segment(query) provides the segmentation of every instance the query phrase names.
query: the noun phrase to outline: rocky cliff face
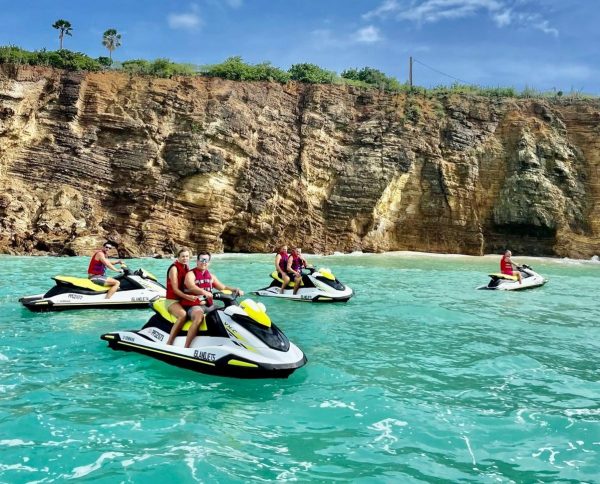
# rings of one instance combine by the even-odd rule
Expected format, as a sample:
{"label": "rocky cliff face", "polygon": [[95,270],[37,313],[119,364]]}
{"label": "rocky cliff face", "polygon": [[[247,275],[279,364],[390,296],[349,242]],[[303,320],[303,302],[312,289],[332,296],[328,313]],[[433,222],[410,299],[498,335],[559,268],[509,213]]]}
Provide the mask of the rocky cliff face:
{"label": "rocky cliff face", "polygon": [[74,73],[38,67],[0,66],[0,251],[18,253],[45,251],[68,254],[86,254],[107,238],[119,242],[122,255],[166,254],[181,245],[218,251],[271,251],[278,243],[298,244],[309,252],[412,250],[475,254],[498,252],[508,246],[517,254],[587,257],[600,253],[600,101],[494,100],[456,95],[433,98],[390,94],[338,86],[237,82],[206,78],[159,79],[115,73]]}

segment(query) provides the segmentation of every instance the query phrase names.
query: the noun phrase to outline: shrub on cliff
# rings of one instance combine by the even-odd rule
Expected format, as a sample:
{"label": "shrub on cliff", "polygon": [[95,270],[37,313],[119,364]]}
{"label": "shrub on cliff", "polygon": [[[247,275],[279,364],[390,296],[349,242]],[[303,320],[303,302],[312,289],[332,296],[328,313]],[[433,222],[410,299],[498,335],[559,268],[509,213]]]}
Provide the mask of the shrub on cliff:
{"label": "shrub on cliff", "polygon": [[306,63],[294,64],[288,71],[292,80],[306,83],[323,84],[329,84],[339,82],[339,78],[335,72],[326,70],[314,64]]}
{"label": "shrub on cliff", "polygon": [[196,68],[191,64],[185,64],[175,63],[165,58],[160,58],[151,62],[141,59],[137,59],[121,62],[121,69],[127,72],[138,74],[144,74],[167,78],[177,75],[192,75],[196,74]]}
{"label": "shrub on cliff", "polygon": [[367,87],[371,87],[373,86],[386,91],[394,91],[396,92],[401,90],[401,84],[394,78],[386,76],[384,73],[376,69],[368,67],[365,67],[360,70],[354,69],[349,69],[342,72],[341,77],[348,81],[353,81],[358,85],[363,85]]}
{"label": "shrub on cliff", "polygon": [[240,56],[227,58],[223,63],[208,66],[202,69],[201,73],[210,77],[218,77],[231,80],[246,81],[267,81],[285,83],[290,80],[290,75],[286,72],[273,66],[268,62],[255,65],[245,63]]}
{"label": "shrub on cliff", "polygon": [[0,63],[24,64],[49,66],[71,70],[84,70],[95,71],[100,70],[103,66],[99,61],[79,52],[74,52],[64,49],[53,51],[42,50],[30,52],[15,46],[4,46],[0,48]]}

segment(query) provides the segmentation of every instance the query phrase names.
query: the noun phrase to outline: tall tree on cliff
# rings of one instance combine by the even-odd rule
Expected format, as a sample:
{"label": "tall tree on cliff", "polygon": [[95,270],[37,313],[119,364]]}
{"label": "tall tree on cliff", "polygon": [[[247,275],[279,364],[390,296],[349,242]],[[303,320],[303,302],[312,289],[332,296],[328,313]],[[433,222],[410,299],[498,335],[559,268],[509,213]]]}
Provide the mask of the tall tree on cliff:
{"label": "tall tree on cliff", "polygon": [[104,32],[103,37],[102,43],[109,51],[109,57],[112,62],[112,52],[121,45],[121,34],[117,34],[117,30],[113,29],[109,29]]}
{"label": "tall tree on cliff", "polygon": [[72,27],[70,22],[62,19],[58,19],[52,26],[53,28],[58,29],[60,33],[59,32],[60,50],[64,49],[63,48],[63,41],[64,35],[72,36]]}

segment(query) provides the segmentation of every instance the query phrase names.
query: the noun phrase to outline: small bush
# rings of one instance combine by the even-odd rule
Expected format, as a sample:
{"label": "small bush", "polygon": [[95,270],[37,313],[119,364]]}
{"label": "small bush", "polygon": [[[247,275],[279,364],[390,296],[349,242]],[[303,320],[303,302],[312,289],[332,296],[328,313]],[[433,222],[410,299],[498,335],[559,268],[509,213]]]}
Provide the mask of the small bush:
{"label": "small bush", "polygon": [[223,63],[207,66],[202,71],[203,74],[211,77],[218,77],[231,80],[248,81],[267,81],[285,83],[290,80],[289,74],[282,70],[273,66],[268,62],[253,65],[245,63],[241,57],[236,56],[226,59]]}
{"label": "small bush", "polygon": [[325,70],[314,64],[306,63],[298,64],[292,65],[288,72],[292,80],[306,83],[323,84],[328,84],[338,82],[340,81],[336,73],[332,71]]}
{"label": "small bush", "polygon": [[394,78],[388,77],[382,72],[370,67],[365,67],[361,70],[353,69],[346,70],[342,72],[341,77],[346,80],[363,83],[365,85],[370,87],[374,86],[383,90],[397,92],[401,90],[401,84]]}

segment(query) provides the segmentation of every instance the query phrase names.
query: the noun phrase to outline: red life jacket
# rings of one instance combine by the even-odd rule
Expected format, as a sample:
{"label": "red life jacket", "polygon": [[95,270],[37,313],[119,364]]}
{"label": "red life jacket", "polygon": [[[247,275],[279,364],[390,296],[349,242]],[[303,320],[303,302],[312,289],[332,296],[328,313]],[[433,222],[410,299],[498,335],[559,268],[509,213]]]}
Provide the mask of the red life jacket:
{"label": "red life jacket", "polygon": [[505,256],[502,256],[502,258],[500,262],[500,267],[502,275],[503,274],[509,275],[513,275],[513,271],[512,264],[507,260]]}
{"label": "red life jacket", "polygon": [[280,270],[285,274],[286,272],[287,274],[287,265],[289,257],[289,254],[286,252],[280,252],[279,254],[281,257],[279,263]]}
{"label": "red life jacket", "polygon": [[95,258],[97,254],[104,251],[101,249],[94,251],[88,267],[88,271],[87,271],[89,275],[95,275],[102,276],[106,273],[106,268],[103,262]]}
{"label": "red life jacket", "polygon": [[[203,271],[198,268],[195,268],[190,271],[194,273],[195,280],[194,281],[195,285],[201,289],[211,292],[212,290],[212,276],[208,270]],[[181,300],[180,303],[183,307],[191,307],[195,306],[200,305],[200,299],[197,298],[194,302],[186,300]],[[212,298],[207,298],[206,305],[209,306],[213,304]]]}
{"label": "red life jacket", "polygon": [[292,264],[291,268],[295,271],[300,272],[304,266],[302,258],[299,256],[293,256],[292,254]]}
{"label": "red life jacket", "polygon": [[171,281],[169,277],[169,273],[172,267],[175,267],[177,270],[177,288],[182,291],[184,290],[184,282],[185,276],[189,269],[188,266],[183,264],[176,260],[169,268],[167,272],[166,293],[166,299],[178,300],[180,299],[178,295],[176,295],[171,284]]}

